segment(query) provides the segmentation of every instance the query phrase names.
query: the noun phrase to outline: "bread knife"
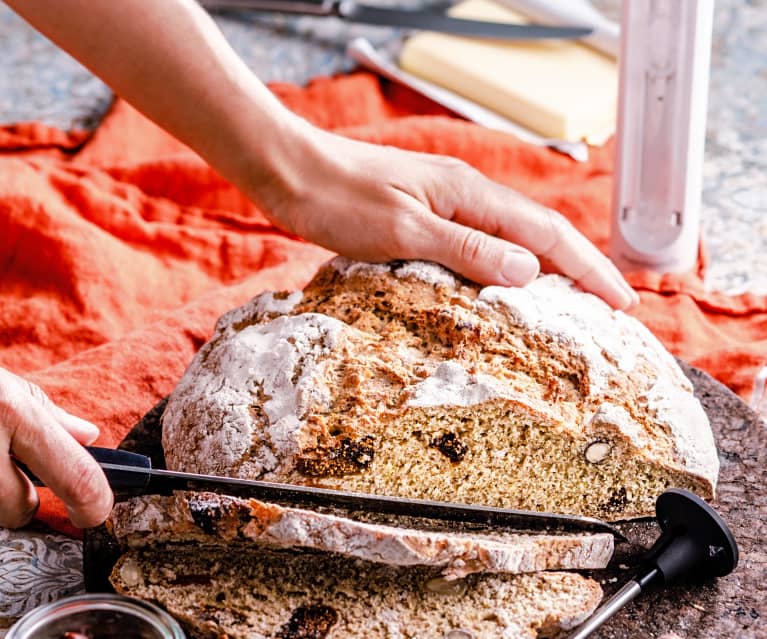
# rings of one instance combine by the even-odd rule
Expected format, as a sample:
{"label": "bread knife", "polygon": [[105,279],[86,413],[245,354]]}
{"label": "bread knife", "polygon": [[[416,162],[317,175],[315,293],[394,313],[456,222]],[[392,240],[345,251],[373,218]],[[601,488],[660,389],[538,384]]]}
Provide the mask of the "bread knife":
{"label": "bread knife", "polygon": [[[165,470],[152,468],[150,457],[127,451],[95,447],[85,447],[102,468],[115,494],[122,497],[149,494],[166,494],[176,490],[207,491],[245,498],[252,498],[264,501],[313,506],[330,506],[350,510],[513,528],[543,530],[547,529],[609,533],[622,542],[627,540],[616,528],[599,519],[566,514],[506,509],[487,506],[367,494],[315,487]],[[44,485],[35,474],[19,461],[15,460],[16,465],[37,486]]]}
{"label": "bread knife", "polygon": [[244,9],[291,14],[300,14],[320,17],[333,16],[347,21],[386,26],[442,32],[464,36],[509,40],[565,39],[579,38],[590,35],[593,30],[590,26],[554,26],[524,25],[478,20],[454,18],[437,11],[394,8],[359,4],[350,0],[200,0],[201,5],[207,9]]}

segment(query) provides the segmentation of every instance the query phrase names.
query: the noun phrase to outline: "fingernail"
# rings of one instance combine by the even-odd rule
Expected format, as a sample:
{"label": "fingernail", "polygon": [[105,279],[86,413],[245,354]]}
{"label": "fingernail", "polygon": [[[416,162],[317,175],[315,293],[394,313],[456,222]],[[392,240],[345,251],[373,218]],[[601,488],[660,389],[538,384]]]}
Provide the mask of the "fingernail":
{"label": "fingernail", "polygon": [[540,270],[540,265],[537,258],[531,253],[524,251],[507,251],[503,257],[501,268],[501,277],[506,280],[506,285],[511,286],[522,286],[527,284],[536,278]]}
{"label": "fingernail", "polygon": [[[89,443],[98,438],[100,431],[98,427],[92,423],[88,421],[72,415],[69,421],[70,429],[69,429],[76,438],[89,439]],[[77,432],[72,432],[73,428]]]}

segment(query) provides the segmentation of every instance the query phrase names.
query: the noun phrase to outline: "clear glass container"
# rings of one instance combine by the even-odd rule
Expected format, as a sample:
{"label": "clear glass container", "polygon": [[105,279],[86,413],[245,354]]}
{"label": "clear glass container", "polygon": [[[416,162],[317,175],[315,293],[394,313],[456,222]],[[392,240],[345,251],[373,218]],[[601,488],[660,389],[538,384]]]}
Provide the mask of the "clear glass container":
{"label": "clear glass container", "polygon": [[66,598],[35,608],[20,619],[10,630],[5,639],[186,639],[182,629],[170,615],[156,606],[143,601],[113,594],[86,594]]}

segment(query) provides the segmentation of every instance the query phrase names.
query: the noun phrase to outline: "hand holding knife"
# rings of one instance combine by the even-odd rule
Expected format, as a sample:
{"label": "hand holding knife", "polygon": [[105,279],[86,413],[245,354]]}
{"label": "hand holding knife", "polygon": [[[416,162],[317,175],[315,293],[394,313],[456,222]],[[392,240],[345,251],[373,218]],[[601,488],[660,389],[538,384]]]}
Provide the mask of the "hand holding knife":
{"label": "hand holding knife", "polygon": [[316,16],[333,16],[352,22],[441,32],[470,37],[510,40],[567,39],[586,37],[593,32],[590,27],[525,25],[455,18],[442,13],[425,10],[414,10],[358,4],[352,0],[295,0],[199,0],[204,8],[211,10],[233,10],[242,9]]}

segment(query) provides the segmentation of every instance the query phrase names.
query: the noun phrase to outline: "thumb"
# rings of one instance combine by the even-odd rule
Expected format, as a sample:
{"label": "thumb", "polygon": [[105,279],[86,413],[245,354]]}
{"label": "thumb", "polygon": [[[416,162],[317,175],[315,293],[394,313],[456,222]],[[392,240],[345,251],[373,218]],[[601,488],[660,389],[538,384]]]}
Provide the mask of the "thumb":
{"label": "thumb", "polygon": [[413,256],[437,262],[473,281],[485,285],[524,286],[536,278],[540,270],[540,265],[536,256],[524,248],[473,228],[443,219],[430,213],[413,247]]}

